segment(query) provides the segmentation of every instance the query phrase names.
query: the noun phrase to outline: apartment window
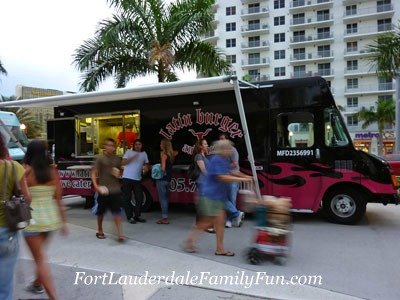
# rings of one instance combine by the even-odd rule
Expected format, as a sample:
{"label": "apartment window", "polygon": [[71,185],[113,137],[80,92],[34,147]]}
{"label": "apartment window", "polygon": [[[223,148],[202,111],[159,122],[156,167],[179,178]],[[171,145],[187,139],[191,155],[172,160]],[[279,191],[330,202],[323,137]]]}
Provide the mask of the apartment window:
{"label": "apartment window", "polygon": [[293,32],[293,42],[300,42],[305,41],[305,31],[303,30],[301,31],[297,31]]}
{"label": "apartment window", "polygon": [[358,50],[358,42],[356,41],[352,42],[347,42],[346,47],[346,52],[357,52]]}
{"label": "apartment window", "polygon": [[348,98],[347,99],[347,107],[358,107],[358,97],[350,97]]}
{"label": "apartment window", "polygon": [[252,3],[254,4],[249,4],[248,7],[248,12],[249,14],[258,13],[260,12],[260,4],[258,3]]}
{"label": "apartment window", "polygon": [[285,6],[285,0],[274,0],[274,9],[278,9],[286,7]]}
{"label": "apartment window", "polygon": [[347,24],[346,27],[346,33],[349,34],[357,33],[358,31],[358,25],[357,23],[353,23],[351,24]]}
{"label": "apartment window", "polygon": [[252,53],[248,54],[249,65],[250,64],[259,64],[261,63],[260,54],[261,53]]}
{"label": "apartment window", "polygon": [[385,0],[381,1],[377,1],[377,12],[384,12],[390,10],[392,10],[391,1],[392,0]]}
{"label": "apartment window", "polygon": [[318,46],[317,51],[318,57],[320,58],[333,56],[331,54],[330,45],[321,45],[323,46]]}
{"label": "apartment window", "polygon": [[358,119],[356,115],[350,115],[348,116],[347,117],[347,125],[350,126],[358,126]]}
{"label": "apartment window", "polygon": [[237,63],[236,62],[236,55],[226,55],[226,61],[231,64]]}
{"label": "apartment window", "polygon": [[226,48],[229,48],[236,47],[236,39],[234,38],[230,39],[226,39]]}
{"label": "apartment window", "polygon": [[351,61],[347,61],[347,70],[358,70],[358,60],[349,60]]}
{"label": "apartment window", "polygon": [[285,50],[276,50],[278,51],[274,51],[274,59],[276,60],[281,59],[285,59]]}
{"label": "apartment window", "polygon": [[392,80],[391,78],[380,78],[378,79],[379,85],[379,90],[391,90],[393,89],[393,85]]}
{"label": "apartment window", "polygon": [[226,14],[227,16],[232,15],[236,15],[236,7],[234,6],[230,6],[232,7],[226,7]]}
{"label": "apartment window", "polygon": [[236,31],[236,23],[234,22],[230,23],[226,23],[226,31],[228,32],[232,31]]}
{"label": "apartment window", "polygon": [[293,14],[293,25],[304,24],[305,22],[305,15],[304,13],[300,13],[298,14]]}
{"label": "apartment window", "polygon": [[352,79],[347,79],[347,85],[348,89],[357,89],[358,87],[358,78],[350,78]]}
{"label": "apartment window", "polygon": [[324,63],[322,64],[318,64],[318,74],[321,76],[327,76],[332,75],[331,68],[331,64],[329,63]]}
{"label": "apartment window", "polygon": [[276,67],[278,68],[274,68],[274,73],[275,77],[277,77],[286,76],[286,72],[285,67]]}
{"label": "apartment window", "polygon": [[393,96],[391,95],[379,95],[378,97],[378,101],[384,101],[393,100]]}
{"label": "apartment window", "polygon": [[388,19],[382,19],[377,21],[378,28],[378,32],[391,30],[392,28],[392,21],[389,17]]}
{"label": "apartment window", "polygon": [[321,11],[317,11],[317,20],[318,22],[330,20],[330,15],[329,10],[323,10]]}
{"label": "apartment window", "polygon": [[294,49],[293,51],[293,55],[295,60],[301,60],[305,59],[305,48],[297,48],[299,49]]}
{"label": "apartment window", "polygon": [[260,74],[259,69],[252,69],[248,71],[249,81],[252,82],[256,81],[260,81]]}
{"label": "apartment window", "polygon": [[260,20],[256,19],[258,20],[252,20],[248,21],[248,26],[249,30],[259,30],[261,28],[260,25]]}
{"label": "apartment window", "polygon": [[274,42],[276,43],[281,42],[285,42],[285,33],[276,33],[278,34],[274,34]]}
{"label": "apartment window", "polygon": [[330,27],[326,27],[322,28],[318,28],[317,31],[317,35],[318,39],[326,39],[331,37]]}
{"label": "apartment window", "polygon": [[302,66],[294,66],[294,77],[304,77],[306,74],[306,66],[304,65],[300,65]]}
{"label": "apartment window", "polygon": [[275,26],[284,25],[285,23],[285,18],[284,16],[280,16],[278,17],[274,17],[274,24]]}
{"label": "apartment window", "polygon": [[357,13],[357,5],[349,5],[351,6],[346,6],[346,16],[356,15]]}
{"label": "apartment window", "polygon": [[255,37],[250,37],[248,38],[249,46],[250,47],[260,47],[261,43],[260,45],[260,37],[258,36],[253,36]]}

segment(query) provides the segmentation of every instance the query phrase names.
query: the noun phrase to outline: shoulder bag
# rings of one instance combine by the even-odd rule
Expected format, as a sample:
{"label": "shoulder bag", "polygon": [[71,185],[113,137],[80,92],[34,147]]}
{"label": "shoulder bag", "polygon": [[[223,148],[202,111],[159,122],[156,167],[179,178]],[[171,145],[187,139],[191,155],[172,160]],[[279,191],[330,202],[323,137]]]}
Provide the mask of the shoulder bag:
{"label": "shoulder bag", "polygon": [[7,183],[8,179],[7,172],[8,161],[4,160],[4,167],[3,196],[4,206],[6,221],[8,227],[10,231],[15,231],[23,229],[29,225],[31,218],[31,209],[29,205],[22,194],[19,182],[16,176],[15,164],[11,161],[13,172],[14,181],[15,181],[12,195],[10,199],[6,200],[6,195]]}

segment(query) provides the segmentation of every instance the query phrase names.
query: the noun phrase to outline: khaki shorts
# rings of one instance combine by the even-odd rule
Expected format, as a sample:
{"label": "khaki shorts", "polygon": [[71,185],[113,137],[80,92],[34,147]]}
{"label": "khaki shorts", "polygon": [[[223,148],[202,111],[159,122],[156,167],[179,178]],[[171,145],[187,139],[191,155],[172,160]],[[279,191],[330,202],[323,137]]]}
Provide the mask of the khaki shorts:
{"label": "khaki shorts", "polygon": [[219,215],[225,208],[225,206],[224,202],[216,200],[214,200],[204,196],[201,196],[198,204],[197,207],[198,212],[200,216],[209,217],[215,217]]}

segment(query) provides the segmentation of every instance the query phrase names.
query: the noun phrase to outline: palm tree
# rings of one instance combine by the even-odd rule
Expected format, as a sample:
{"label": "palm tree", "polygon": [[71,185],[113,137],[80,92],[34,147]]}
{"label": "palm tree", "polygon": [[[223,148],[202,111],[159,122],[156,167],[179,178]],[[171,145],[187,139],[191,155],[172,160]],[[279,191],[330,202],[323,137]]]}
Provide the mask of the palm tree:
{"label": "palm tree", "polygon": [[377,123],[378,127],[379,136],[378,141],[378,154],[381,155],[383,154],[383,135],[384,129],[387,124],[393,125],[395,122],[395,103],[393,99],[385,100],[387,99],[381,99],[376,102],[376,111],[375,108],[366,109],[365,107],[360,110],[357,114],[358,119],[364,122],[361,128],[365,129],[372,124]]}
{"label": "palm tree", "polygon": [[[19,120],[21,124],[25,124],[27,129],[26,130],[26,134],[28,138],[36,138],[40,136],[43,131],[43,129],[40,123],[36,121],[36,120],[32,114],[28,109],[24,108],[9,107],[5,107],[1,110],[8,111],[15,113]],[[3,101],[12,101],[17,100],[15,96],[12,96],[8,97],[2,96]]]}
{"label": "palm tree", "polygon": [[3,65],[1,61],[0,62],[0,74],[7,75],[7,72]]}
{"label": "palm tree", "polygon": [[214,15],[211,8],[216,0],[182,0],[166,5],[161,0],[107,0],[111,6],[116,7],[116,12],[111,19],[102,21],[94,37],[84,42],[74,53],[74,63],[79,70],[84,73],[82,77],[81,90],[88,91],[95,90],[101,82],[110,76],[114,77],[116,87],[124,87],[128,81],[136,77],[157,74],[159,82],[173,81],[177,80],[176,70],[194,69],[204,76],[213,76],[229,70],[229,64],[223,59],[219,50],[209,43],[201,41],[200,37],[206,33],[213,30]]}
{"label": "palm tree", "polygon": [[[383,78],[395,78],[397,91],[400,91],[399,87],[400,83],[400,22],[398,26],[393,26],[393,31],[381,35],[375,40],[373,44],[367,46],[367,50],[372,54],[369,59],[371,66],[376,68],[377,75]],[[400,153],[400,92],[397,92],[397,97],[394,109],[396,117],[395,119],[396,129],[396,141],[395,145],[396,153]]]}

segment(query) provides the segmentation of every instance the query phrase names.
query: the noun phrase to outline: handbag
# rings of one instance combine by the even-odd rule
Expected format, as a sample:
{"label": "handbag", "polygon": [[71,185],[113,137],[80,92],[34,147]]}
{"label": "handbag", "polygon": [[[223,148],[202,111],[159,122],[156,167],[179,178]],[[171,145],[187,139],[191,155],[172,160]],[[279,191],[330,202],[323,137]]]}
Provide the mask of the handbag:
{"label": "handbag", "polygon": [[156,164],[152,166],[151,173],[151,177],[156,180],[158,180],[162,178],[163,178],[164,175],[161,168],[161,164]]}
{"label": "handbag", "polygon": [[[6,220],[7,225],[10,231],[15,231],[23,229],[29,225],[32,217],[31,214],[31,209],[29,205],[22,194],[19,182],[16,177],[16,173],[15,166],[13,162],[11,162],[13,171],[13,175],[15,182],[13,192],[11,198],[7,200],[4,200],[4,208]],[[4,160],[4,168],[3,195],[3,199],[6,199],[7,180],[8,180],[7,172],[8,162]]]}
{"label": "handbag", "polygon": [[189,166],[188,171],[188,178],[192,181],[196,181],[199,177],[201,173],[201,171],[196,161],[193,161],[191,165]]}

